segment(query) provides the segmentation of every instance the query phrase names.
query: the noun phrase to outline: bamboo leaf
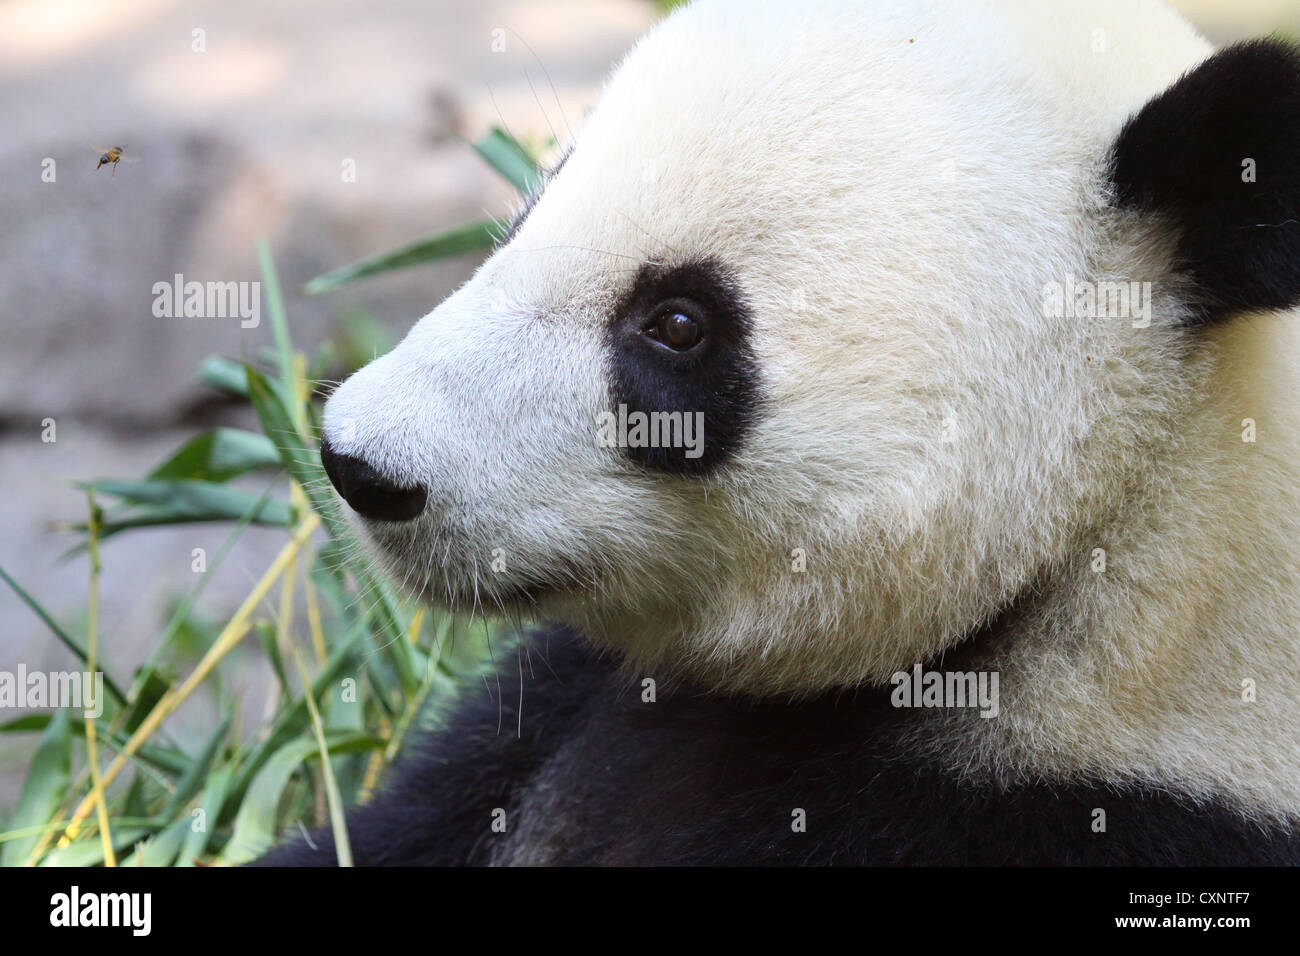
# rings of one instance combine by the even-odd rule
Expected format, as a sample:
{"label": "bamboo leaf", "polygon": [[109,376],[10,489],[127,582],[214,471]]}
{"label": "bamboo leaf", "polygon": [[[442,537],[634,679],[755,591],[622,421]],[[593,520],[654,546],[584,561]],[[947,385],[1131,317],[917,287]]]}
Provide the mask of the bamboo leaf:
{"label": "bamboo leaf", "polygon": [[[293,350],[278,277],[268,244],[264,238],[257,238],[256,245],[262,279],[265,288],[272,329],[281,373],[280,378],[285,389],[292,395],[293,371]],[[301,412],[295,401],[290,409],[294,412]]]}
{"label": "bamboo leaf", "polygon": [[[93,839],[80,840],[67,846],[51,851],[40,862],[40,867],[85,867],[96,866],[104,862],[104,843],[97,837]],[[149,836],[155,830],[141,827],[128,827],[114,830],[112,843],[115,855],[119,855],[131,849],[135,844]]]}
{"label": "bamboo leaf", "polygon": [[452,257],[491,249],[495,245],[494,222],[487,220],[465,224],[418,238],[381,254],[371,256],[328,272],[309,281],[303,288],[307,294],[317,295],[361,279],[403,268]]}
{"label": "bamboo leaf", "polygon": [[258,619],[253,626],[264,653],[266,654],[278,681],[282,693],[287,695],[290,691],[287,674],[277,638],[277,632],[270,622]]}
{"label": "bamboo leaf", "polygon": [[205,854],[213,832],[216,828],[227,799],[232,772],[229,767],[224,766],[216,769],[207,779],[207,784],[197,805],[188,815],[189,831],[185,837],[176,865],[183,867],[193,866]]}
{"label": "bamboo leaf", "polygon": [[[16,810],[8,822],[7,829],[14,830],[43,825],[50,822],[58,811],[70,781],[72,729],[67,709],[60,709],[51,716],[24,783]],[[20,865],[25,861],[38,842],[40,836],[36,834],[0,844],[0,866]]]}
{"label": "bamboo leaf", "polygon": [[[97,492],[119,498],[135,507],[106,515],[102,526],[101,539],[125,530],[144,527],[184,523],[238,520],[251,512],[251,523],[286,527],[294,521],[294,512],[287,502],[270,499],[259,502],[259,496],[243,490],[212,482],[195,480],[103,480],[84,484]],[[85,530],[85,525],[80,523],[69,526],[74,530]]]}
{"label": "bamboo leaf", "polygon": [[538,164],[520,143],[499,127],[494,127],[487,135],[472,144],[474,149],[481,156],[522,195],[530,195],[537,187],[542,177]]}
{"label": "bamboo leaf", "polygon": [[247,382],[242,363],[225,357],[216,355],[207,357],[200,365],[199,376],[204,383],[216,389],[247,398]]}
{"label": "bamboo leaf", "polygon": [[150,480],[197,479],[220,483],[254,469],[280,466],[280,460],[273,443],[264,435],[235,428],[217,428],[200,434],[186,443],[171,457],[148,476]]}
{"label": "bamboo leaf", "polygon": [[[181,774],[189,764],[188,756],[176,748],[145,742],[131,757],[131,761],[156,774],[168,777]],[[38,713],[26,714],[0,726],[0,732],[32,732],[47,729],[50,723],[57,715],[65,714],[72,727],[74,735],[78,739],[84,736],[84,719],[75,712],[62,709],[49,713]],[[128,738],[120,729],[110,727],[100,727],[101,739],[120,752],[126,745]]]}
{"label": "bamboo leaf", "polygon": [[48,725],[53,716],[52,713],[38,713],[26,713],[0,725],[0,733],[29,732],[44,730]]}
{"label": "bamboo leaf", "polygon": [[[316,513],[320,515],[332,539],[350,543],[350,553],[357,553],[353,535],[325,488],[325,476],[316,447],[305,444],[286,412],[284,402],[274,393],[270,380],[252,366],[246,366],[250,397],[266,433],[276,436],[276,444],[286,469],[303,490]],[[391,586],[378,576],[363,562],[353,560],[349,566],[362,592],[375,597],[373,614],[381,629],[385,651],[393,661],[404,686],[409,692],[419,685],[410,656],[409,645],[401,639],[404,632]]]}
{"label": "bamboo leaf", "polygon": [[190,830],[191,820],[187,816],[174,821],[160,832],[151,837],[121,862],[120,866],[168,867],[173,865]]}
{"label": "bamboo leaf", "polygon": [[176,784],[176,788],[162,812],[162,816],[171,817],[180,812],[200,789],[220,751],[230,727],[232,718],[228,714],[214,733],[209,738],[199,755],[189,764]]}
{"label": "bamboo leaf", "polygon": [[162,697],[172,682],[162,675],[156,667],[148,666],[138,672],[132,691],[134,698],[121,722],[127,735],[134,731]]}
{"label": "bamboo leaf", "polygon": [[[87,661],[86,652],[76,640],[64,629],[60,626],[43,606],[23,588],[0,565],[0,576],[18,596],[42,621],[61,642],[85,665]],[[120,705],[126,703],[126,697],[109,676],[105,673],[104,679],[105,687]]]}
{"label": "bamboo leaf", "polygon": [[[280,800],[294,772],[303,761],[320,753],[314,738],[299,738],[288,743],[273,755],[253,780],[235,818],[234,831],[222,854],[222,861],[232,864],[242,864],[258,858],[273,846],[278,830],[277,822]],[[335,755],[382,748],[385,742],[380,738],[364,734],[331,735],[327,738],[328,750]]]}

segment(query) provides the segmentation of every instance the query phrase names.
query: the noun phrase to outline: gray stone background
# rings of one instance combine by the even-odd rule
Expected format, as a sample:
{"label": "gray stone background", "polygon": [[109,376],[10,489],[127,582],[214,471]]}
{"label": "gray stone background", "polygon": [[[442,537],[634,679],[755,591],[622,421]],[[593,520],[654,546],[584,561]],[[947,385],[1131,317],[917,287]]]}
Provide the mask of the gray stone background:
{"label": "gray stone background", "polygon": [[[54,524],[84,517],[84,500],[70,480],[143,475],[201,425],[245,423],[195,378],[204,356],[253,354],[271,342],[269,323],[244,331],[236,319],[155,318],[152,286],[178,273],[197,281],[256,280],[255,237],[266,236],[275,251],[296,343],[309,347],[334,335],[348,311],[362,308],[398,335],[469,275],[476,257],[393,274],[320,298],[299,294],[300,283],[326,270],[444,226],[508,210],[512,193],[465,144],[497,124],[538,137],[576,122],[614,61],[659,13],[648,0],[0,0],[0,476],[0,562],[70,626],[83,620],[87,573],[86,560],[57,561],[76,538]],[[190,549],[217,550],[229,529],[203,526],[122,535],[104,545],[100,639],[122,682],[154,644],[168,604],[191,586]],[[1181,0],[1180,6],[1217,42],[1300,24],[1300,0]],[[7,588],[0,586],[0,669],[69,667],[72,659]],[[204,606],[217,618],[231,611],[285,540],[279,531],[248,532],[204,597]],[[33,740],[0,737],[0,813],[9,808]],[[96,170],[96,146],[124,144],[137,162]],[[57,420],[57,442],[41,443],[41,421]],[[495,28],[507,30],[504,53],[490,49]],[[56,182],[41,182],[42,162],[55,160]],[[343,182],[343,160],[355,160],[356,182]],[[205,53],[192,50],[195,29],[204,30]]]}

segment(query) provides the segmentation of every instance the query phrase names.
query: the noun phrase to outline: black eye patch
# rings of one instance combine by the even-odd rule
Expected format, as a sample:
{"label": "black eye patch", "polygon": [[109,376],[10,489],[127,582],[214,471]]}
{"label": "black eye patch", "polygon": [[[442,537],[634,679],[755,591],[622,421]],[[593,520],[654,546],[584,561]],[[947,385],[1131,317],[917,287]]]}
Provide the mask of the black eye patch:
{"label": "black eye patch", "polygon": [[694,476],[706,474],[734,455],[742,445],[761,411],[764,391],[752,344],[752,316],[738,283],[723,265],[707,257],[670,265],[647,263],[641,267],[629,292],[617,306],[607,328],[607,345],[611,359],[613,407],[600,437],[603,445],[613,444],[634,461],[649,468],[675,475]]}

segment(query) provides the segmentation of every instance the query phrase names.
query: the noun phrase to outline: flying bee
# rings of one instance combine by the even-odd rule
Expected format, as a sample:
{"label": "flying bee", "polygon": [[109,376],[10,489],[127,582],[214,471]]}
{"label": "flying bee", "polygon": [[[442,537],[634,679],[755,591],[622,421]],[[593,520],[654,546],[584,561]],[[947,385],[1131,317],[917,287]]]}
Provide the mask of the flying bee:
{"label": "flying bee", "polygon": [[95,150],[100,153],[98,162],[96,166],[97,170],[105,164],[112,164],[112,175],[115,175],[117,164],[122,161],[133,162],[135,157],[124,157],[125,146],[115,146],[111,147],[95,146]]}

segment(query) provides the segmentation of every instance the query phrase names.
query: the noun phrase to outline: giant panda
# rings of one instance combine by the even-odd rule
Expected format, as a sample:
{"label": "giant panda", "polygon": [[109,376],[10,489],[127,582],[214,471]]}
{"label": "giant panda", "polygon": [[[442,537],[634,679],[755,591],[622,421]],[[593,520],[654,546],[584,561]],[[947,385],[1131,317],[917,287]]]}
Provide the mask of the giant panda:
{"label": "giant panda", "polygon": [[[347,823],[358,864],[1300,864],[1300,315],[1286,313],[1300,302],[1300,54],[1277,39],[1213,50],[1176,12],[1150,0],[698,1],[667,17],[636,45],[491,258],[388,353],[341,384],[325,407],[321,459],[375,557],[414,596],[441,606],[544,620],[489,688],[472,687]],[[268,864],[333,864],[336,853],[328,832],[272,851]]]}

